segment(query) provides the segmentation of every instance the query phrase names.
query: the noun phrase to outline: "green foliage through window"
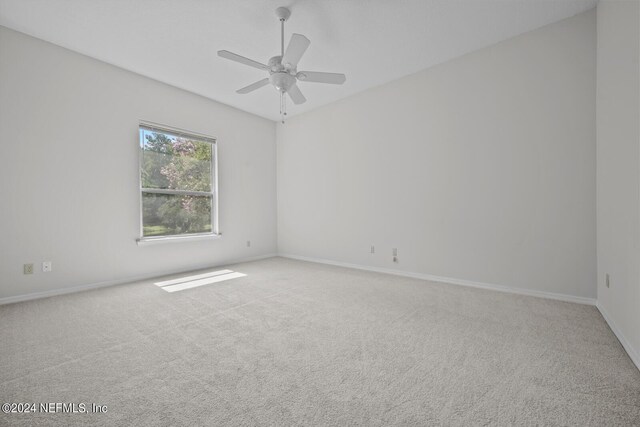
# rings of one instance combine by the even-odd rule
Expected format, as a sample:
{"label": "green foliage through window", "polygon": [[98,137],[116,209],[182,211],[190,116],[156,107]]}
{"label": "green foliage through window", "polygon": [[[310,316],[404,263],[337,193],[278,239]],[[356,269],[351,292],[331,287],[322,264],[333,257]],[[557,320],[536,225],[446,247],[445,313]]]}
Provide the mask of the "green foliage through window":
{"label": "green foliage through window", "polygon": [[161,132],[140,127],[141,168],[143,237],[178,235],[202,233],[209,233],[213,231],[214,174],[213,167],[214,148],[212,143],[194,138],[173,135],[169,132]]}

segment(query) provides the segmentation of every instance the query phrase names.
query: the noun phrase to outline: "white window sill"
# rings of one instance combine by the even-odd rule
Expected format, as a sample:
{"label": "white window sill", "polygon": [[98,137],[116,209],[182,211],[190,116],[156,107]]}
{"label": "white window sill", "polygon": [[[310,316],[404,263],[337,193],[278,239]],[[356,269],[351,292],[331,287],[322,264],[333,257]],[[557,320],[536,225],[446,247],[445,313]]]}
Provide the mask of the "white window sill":
{"label": "white window sill", "polygon": [[196,234],[180,236],[147,237],[141,238],[136,239],[136,243],[140,246],[141,245],[151,245],[174,242],[189,242],[203,240],[215,240],[221,238],[222,234],[208,233],[210,234]]}

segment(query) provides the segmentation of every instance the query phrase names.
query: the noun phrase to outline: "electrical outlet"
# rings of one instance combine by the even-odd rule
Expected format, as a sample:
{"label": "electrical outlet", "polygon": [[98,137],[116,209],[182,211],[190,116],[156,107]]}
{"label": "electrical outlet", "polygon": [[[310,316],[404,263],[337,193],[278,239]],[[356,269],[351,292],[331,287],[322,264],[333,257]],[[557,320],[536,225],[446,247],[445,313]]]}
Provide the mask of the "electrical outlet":
{"label": "electrical outlet", "polygon": [[608,273],[607,273],[605,277],[606,285],[607,288],[610,288],[610,277]]}
{"label": "electrical outlet", "polygon": [[375,253],[375,246],[373,245],[371,245],[370,249],[370,253],[373,254]]}
{"label": "electrical outlet", "polygon": [[33,264],[31,263],[27,264],[24,264],[23,267],[23,273],[26,274],[32,274],[34,273]]}
{"label": "electrical outlet", "polygon": [[397,258],[398,252],[397,248],[393,248],[392,253],[392,254],[395,258],[396,256]]}
{"label": "electrical outlet", "polygon": [[247,240],[246,245],[247,247],[251,247],[251,241],[249,240]]}
{"label": "electrical outlet", "polygon": [[396,263],[400,262],[398,261],[398,257],[396,256],[393,257],[393,262]]}
{"label": "electrical outlet", "polygon": [[42,271],[45,272],[51,272],[52,270],[52,262],[50,261],[46,261],[42,263]]}

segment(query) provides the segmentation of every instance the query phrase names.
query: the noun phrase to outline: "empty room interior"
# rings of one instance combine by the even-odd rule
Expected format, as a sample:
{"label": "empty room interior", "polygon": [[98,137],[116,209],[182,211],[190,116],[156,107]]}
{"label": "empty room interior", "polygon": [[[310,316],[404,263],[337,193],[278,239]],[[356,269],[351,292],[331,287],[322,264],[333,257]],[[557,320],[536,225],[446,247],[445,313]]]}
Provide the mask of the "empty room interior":
{"label": "empty room interior", "polygon": [[469,425],[640,426],[640,0],[0,0],[0,405],[0,426],[191,426],[254,425],[291,426],[464,426]]}

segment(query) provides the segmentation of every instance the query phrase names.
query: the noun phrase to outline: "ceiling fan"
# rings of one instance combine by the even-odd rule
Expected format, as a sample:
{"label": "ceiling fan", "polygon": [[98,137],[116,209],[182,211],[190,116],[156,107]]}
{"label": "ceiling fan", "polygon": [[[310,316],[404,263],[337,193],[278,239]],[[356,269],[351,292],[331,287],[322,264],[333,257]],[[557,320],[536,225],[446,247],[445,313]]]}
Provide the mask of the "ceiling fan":
{"label": "ceiling fan", "polygon": [[263,70],[268,71],[270,76],[235,91],[240,94],[247,94],[271,83],[280,94],[280,112],[282,124],[286,115],[286,93],[295,104],[303,104],[306,99],[297,85],[298,81],[335,84],[343,84],[347,78],[344,74],[309,71],[297,71],[297,64],[311,43],[304,35],[293,33],[285,52],[284,45],[284,22],[288,20],[291,14],[290,10],[284,7],[276,8],[276,14],[281,24],[281,55],[270,58],[267,65],[261,63],[225,50],[218,51],[218,56]]}

